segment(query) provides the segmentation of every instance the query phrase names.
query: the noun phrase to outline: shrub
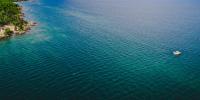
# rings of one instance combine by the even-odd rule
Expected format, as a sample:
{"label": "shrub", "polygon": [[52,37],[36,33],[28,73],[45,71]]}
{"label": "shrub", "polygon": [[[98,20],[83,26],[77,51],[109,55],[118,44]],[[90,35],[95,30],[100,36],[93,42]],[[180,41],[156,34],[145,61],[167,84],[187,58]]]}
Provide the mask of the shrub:
{"label": "shrub", "polygon": [[13,30],[12,32],[8,27],[7,29],[6,27],[5,32],[4,34],[10,36],[13,34]]}

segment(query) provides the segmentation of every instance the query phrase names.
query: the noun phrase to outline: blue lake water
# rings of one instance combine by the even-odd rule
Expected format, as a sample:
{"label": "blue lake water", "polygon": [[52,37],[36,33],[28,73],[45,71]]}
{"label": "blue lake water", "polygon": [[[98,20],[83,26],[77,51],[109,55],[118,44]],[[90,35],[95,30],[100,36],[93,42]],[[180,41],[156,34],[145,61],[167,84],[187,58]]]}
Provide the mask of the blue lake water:
{"label": "blue lake water", "polygon": [[[0,99],[3,100],[199,100],[200,98],[200,19],[200,0],[55,0],[35,0],[27,2],[20,3],[24,8],[27,20],[34,20],[39,24],[25,35],[18,36],[0,42]],[[177,58],[171,53],[175,50],[180,50],[183,54]]]}

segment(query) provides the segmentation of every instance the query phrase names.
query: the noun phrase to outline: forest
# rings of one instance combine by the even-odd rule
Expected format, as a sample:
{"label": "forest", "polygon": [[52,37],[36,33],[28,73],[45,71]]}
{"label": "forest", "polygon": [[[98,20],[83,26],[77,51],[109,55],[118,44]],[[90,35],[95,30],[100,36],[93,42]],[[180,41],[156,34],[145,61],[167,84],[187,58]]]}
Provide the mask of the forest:
{"label": "forest", "polygon": [[0,27],[5,25],[12,24],[19,28],[19,29],[23,30],[23,25],[26,24],[28,23],[23,19],[23,13],[21,13],[21,9],[23,9],[15,2],[20,1],[25,1],[23,0],[0,0]]}

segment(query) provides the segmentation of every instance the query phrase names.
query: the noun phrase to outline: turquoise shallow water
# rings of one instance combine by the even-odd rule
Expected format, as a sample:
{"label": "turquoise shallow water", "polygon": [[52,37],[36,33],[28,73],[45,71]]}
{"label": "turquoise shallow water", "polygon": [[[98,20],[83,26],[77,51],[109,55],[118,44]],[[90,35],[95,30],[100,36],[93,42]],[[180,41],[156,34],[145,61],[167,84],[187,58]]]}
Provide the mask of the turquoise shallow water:
{"label": "turquoise shallow water", "polygon": [[[196,0],[143,0],[139,1],[135,0],[59,0],[55,1],[45,0],[33,0],[35,1],[19,3],[23,5],[27,20],[33,20],[38,22],[38,26],[34,27],[31,32],[21,36],[17,36],[0,42],[0,99],[5,100],[199,100],[200,98],[200,45],[199,47],[200,39],[200,2]],[[171,52],[175,50],[179,50],[184,53],[179,57],[174,57]]]}

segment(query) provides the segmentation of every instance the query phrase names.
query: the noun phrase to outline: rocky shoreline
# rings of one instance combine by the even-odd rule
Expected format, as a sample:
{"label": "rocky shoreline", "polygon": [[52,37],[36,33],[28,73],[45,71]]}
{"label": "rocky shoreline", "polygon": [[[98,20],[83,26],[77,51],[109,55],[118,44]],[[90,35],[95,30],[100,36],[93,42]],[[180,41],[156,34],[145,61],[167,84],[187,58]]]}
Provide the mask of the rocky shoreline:
{"label": "rocky shoreline", "polygon": [[[27,23],[24,23],[22,26],[22,28],[20,28],[15,25],[11,23],[6,25],[0,26],[0,39],[3,39],[8,38],[12,36],[19,35],[23,34],[31,30],[32,27],[37,25],[37,23],[35,22],[31,22],[33,21],[29,22],[25,21],[24,18],[24,13],[22,13],[22,8],[20,5],[18,8],[20,11],[20,15],[19,13],[20,19],[21,19]],[[26,1],[27,0],[14,0],[18,2]]]}
{"label": "rocky shoreline", "polygon": [[20,35],[25,33],[29,31],[30,31],[33,26],[36,26],[37,23],[33,22],[27,22],[29,23],[23,26],[24,29],[22,30],[20,30],[14,25],[13,24],[5,25],[2,27],[0,27],[0,39],[2,39],[10,37],[16,35]]}

